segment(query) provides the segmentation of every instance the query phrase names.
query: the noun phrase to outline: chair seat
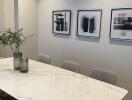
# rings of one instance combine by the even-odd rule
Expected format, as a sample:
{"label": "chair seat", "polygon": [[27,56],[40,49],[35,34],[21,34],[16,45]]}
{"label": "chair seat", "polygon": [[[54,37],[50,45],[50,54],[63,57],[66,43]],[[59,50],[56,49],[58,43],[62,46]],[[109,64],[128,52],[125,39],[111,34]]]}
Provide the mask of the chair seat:
{"label": "chair seat", "polygon": [[106,70],[98,68],[93,68],[95,69],[92,69],[90,76],[90,77],[103,81],[111,84],[116,85],[117,81],[117,77],[113,72]]}
{"label": "chair seat", "polygon": [[62,66],[62,68],[75,72],[79,72],[78,73],[80,72],[80,68],[78,63],[77,62],[65,60]]}
{"label": "chair seat", "polygon": [[51,60],[51,57],[47,55],[40,55],[38,59],[39,62],[44,62],[42,63],[50,64]]}

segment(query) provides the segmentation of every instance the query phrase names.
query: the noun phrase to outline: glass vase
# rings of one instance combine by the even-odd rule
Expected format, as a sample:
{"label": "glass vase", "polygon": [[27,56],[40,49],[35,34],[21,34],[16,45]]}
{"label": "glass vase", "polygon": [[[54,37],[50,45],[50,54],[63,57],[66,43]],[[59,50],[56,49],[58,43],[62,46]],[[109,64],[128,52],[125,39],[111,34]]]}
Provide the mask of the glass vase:
{"label": "glass vase", "polygon": [[14,52],[13,55],[14,66],[14,70],[20,70],[20,66],[22,57],[22,52]]}
{"label": "glass vase", "polygon": [[25,73],[27,73],[29,68],[28,62],[28,58],[22,58],[20,64],[20,72]]}

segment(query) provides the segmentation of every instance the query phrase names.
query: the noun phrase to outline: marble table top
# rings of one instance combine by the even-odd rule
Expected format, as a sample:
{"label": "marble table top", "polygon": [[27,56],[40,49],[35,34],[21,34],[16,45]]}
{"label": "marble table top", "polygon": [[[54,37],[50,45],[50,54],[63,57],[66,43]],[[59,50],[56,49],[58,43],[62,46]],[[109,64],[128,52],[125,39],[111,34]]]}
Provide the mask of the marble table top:
{"label": "marble table top", "polygon": [[18,71],[14,71],[13,68],[13,59],[11,58],[6,58],[4,59],[0,59],[0,89],[1,89],[12,96],[19,100],[122,100],[127,93],[128,91],[124,89],[95,79],[76,73],[66,70],[60,68],[55,66],[46,64],[31,60],[29,60],[29,72],[24,74],[25,73],[21,73]]}

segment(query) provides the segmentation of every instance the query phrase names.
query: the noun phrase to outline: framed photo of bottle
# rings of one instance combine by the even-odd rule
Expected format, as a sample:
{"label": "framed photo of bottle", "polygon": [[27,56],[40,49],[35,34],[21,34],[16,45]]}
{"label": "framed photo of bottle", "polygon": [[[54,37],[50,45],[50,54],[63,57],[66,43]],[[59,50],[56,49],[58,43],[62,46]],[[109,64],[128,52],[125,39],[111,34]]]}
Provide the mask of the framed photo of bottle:
{"label": "framed photo of bottle", "polygon": [[77,36],[87,37],[92,38],[100,38],[101,26],[102,14],[102,10],[100,9],[96,10],[78,10],[77,15]]}
{"label": "framed photo of bottle", "polygon": [[54,33],[61,34],[70,35],[71,29],[71,10],[59,10],[57,11],[53,11],[52,14],[52,32]]}

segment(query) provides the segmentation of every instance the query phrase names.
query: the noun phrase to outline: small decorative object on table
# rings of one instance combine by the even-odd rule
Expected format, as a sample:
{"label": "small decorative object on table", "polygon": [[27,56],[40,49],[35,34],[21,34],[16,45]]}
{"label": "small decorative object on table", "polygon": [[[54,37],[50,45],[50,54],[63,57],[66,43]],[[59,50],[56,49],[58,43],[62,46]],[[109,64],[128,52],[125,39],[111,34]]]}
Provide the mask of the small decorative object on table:
{"label": "small decorative object on table", "polygon": [[13,31],[10,30],[12,29],[9,29],[5,31],[1,34],[0,35],[0,44],[4,46],[9,46],[13,52],[14,62],[14,70],[19,70],[20,68],[20,64],[24,62],[20,59],[22,59],[22,52],[20,52],[20,49],[21,45],[22,45],[28,41],[32,36],[32,34],[30,35],[25,35],[22,31],[24,30],[22,29],[21,29],[17,31],[13,32]]}
{"label": "small decorative object on table", "polygon": [[14,70],[19,70],[20,68],[21,59],[20,61],[21,57],[22,59],[22,52],[15,52],[13,53],[14,61]]}
{"label": "small decorative object on table", "polygon": [[28,62],[28,58],[21,58],[20,67],[20,72],[25,73],[29,72],[28,71],[28,66],[29,68]]}

